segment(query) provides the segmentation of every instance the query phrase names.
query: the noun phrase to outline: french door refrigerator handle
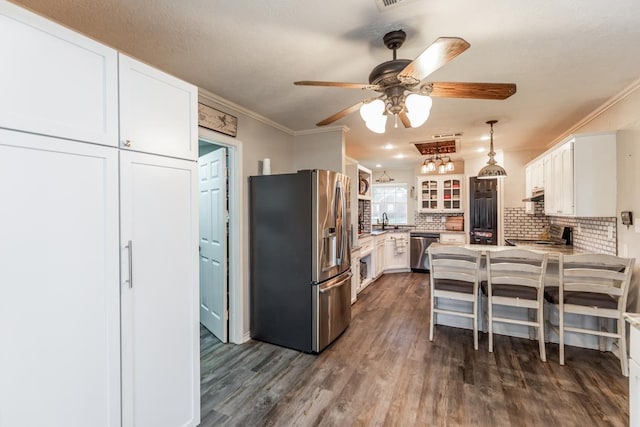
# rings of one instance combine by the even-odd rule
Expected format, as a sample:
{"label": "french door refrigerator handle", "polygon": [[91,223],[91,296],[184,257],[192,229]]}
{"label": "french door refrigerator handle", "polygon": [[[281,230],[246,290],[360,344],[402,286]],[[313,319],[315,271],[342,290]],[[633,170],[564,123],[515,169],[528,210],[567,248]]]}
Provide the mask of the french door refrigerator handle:
{"label": "french door refrigerator handle", "polygon": [[[344,256],[344,249],[343,240],[344,236],[343,225],[344,218],[343,213],[343,206],[342,188],[339,181],[336,184],[334,198],[334,218],[336,233],[337,235],[339,233],[337,240],[340,246],[337,251],[336,262],[338,265],[342,263],[342,260]],[[338,227],[338,220],[340,217],[340,227]]]}
{"label": "french door refrigerator handle", "polygon": [[125,246],[128,250],[128,264],[129,269],[128,280],[129,288],[133,288],[133,247],[132,240],[129,240],[127,245]]}

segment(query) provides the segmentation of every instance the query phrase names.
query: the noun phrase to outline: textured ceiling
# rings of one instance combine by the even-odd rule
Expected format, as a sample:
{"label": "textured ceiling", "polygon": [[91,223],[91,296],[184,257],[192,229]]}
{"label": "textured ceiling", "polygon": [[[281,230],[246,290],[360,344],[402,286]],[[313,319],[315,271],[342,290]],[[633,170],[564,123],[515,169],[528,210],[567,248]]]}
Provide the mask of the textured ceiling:
{"label": "textured ceiling", "polygon": [[[398,53],[400,58],[413,59],[439,36],[459,36],[470,42],[471,48],[427,78],[431,81],[497,82],[517,83],[518,93],[503,101],[434,98],[431,117],[420,129],[393,128],[391,119],[383,136],[368,131],[357,112],[333,124],[348,126],[347,154],[371,166],[379,162],[388,168],[423,162],[413,143],[431,139],[431,135],[462,132],[458,157],[478,156],[477,149],[488,148],[482,137],[488,134],[487,120],[497,119],[494,141],[497,149],[516,150],[544,147],[593,110],[638,79],[640,68],[640,3],[636,0],[600,0],[526,1],[504,0],[414,0],[380,13],[373,0],[326,1],[302,0],[17,0],[22,5],[177,76],[294,131],[313,130],[317,122],[376,93],[353,89],[293,86],[296,80],[317,80],[367,83],[369,73],[377,64],[391,59],[392,53],[382,44],[382,36],[390,30],[404,29],[409,37]],[[389,151],[382,147],[389,142],[395,146]],[[393,157],[405,153],[404,160]]]}

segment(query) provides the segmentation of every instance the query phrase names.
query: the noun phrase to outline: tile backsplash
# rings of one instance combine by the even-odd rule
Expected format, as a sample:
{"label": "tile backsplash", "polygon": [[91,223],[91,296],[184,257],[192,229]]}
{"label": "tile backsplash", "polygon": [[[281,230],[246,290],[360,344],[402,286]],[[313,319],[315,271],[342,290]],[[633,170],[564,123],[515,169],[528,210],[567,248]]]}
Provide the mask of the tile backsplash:
{"label": "tile backsplash", "polygon": [[578,249],[600,253],[617,254],[617,219],[613,217],[601,217],[577,218],[546,216],[544,212],[544,202],[536,202],[534,214],[525,214],[525,207],[505,208],[504,227],[505,238],[522,239],[539,239],[544,231],[552,224],[573,227],[573,246]]}
{"label": "tile backsplash", "polygon": [[414,217],[414,223],[417,229],[426,230],[441,231],[445,231],[445,224],[444,220],[448,217],[455,216],[463,216],[463,213],[429,213],[415,212]]}
{"label": "tile backsplash", "polygon": [[362,231],[366,233],[371,232],[371,200],[358,200],[358,220],[359,224],[362,223]]}
{"label": "tile backsplash", "polygon": [[565,217],[549,217],[551,224],[567,226],[571,226],[573,230],[573,246],[579,249],[601,253],[617,255],[617,217],[611,217],[570,218]]}
{"label": "tile backsplash", "polygon": [[504,234],[505,238],[518,239],[540,239],[542,233],[546,231],[550,224],[550,220],[544,213],[544,204],[536,201],[535,206],[534,214],[527,214],[524,207],[512,207],[504,209]]}

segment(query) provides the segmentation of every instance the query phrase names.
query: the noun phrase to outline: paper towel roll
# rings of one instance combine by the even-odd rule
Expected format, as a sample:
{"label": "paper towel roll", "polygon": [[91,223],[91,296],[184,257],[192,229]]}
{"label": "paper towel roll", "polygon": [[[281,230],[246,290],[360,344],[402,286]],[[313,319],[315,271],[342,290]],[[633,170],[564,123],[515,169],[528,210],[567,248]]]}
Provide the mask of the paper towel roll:
{"label": "paper towel roll", "polygon": [[271,173],[270,159],[269,158],[265,158],[262,162],[262,174],[265,175],[270,175]]}

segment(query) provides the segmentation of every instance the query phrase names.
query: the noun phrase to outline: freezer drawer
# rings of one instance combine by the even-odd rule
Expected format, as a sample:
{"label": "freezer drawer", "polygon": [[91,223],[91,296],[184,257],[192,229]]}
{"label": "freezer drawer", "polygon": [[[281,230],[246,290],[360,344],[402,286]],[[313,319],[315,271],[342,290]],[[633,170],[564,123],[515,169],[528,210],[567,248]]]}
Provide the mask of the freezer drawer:
{"label": "freezer drawer", "polygon": [[312,347],[314,352],[320,352],[340,335],[349,325],[351,318],[351,272],[350,270],[337,277],[324,283],[314,286],[313,299],[314,318]]}

